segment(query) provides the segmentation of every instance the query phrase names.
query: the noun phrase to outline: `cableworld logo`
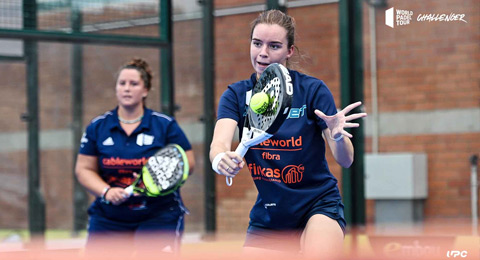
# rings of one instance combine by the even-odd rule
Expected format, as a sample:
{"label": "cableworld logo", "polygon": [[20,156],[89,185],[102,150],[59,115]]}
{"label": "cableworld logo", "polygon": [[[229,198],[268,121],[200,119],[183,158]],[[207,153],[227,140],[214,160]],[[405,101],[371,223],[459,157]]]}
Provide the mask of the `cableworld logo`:
{"label": "cableworld logo", "polygon": [[127,159],[116,157],[112,157],[108,158],[103,158],[102,162],[105,168],[112,167],[140,167],[146,164],[147,160],[145,157],[137,159]]}

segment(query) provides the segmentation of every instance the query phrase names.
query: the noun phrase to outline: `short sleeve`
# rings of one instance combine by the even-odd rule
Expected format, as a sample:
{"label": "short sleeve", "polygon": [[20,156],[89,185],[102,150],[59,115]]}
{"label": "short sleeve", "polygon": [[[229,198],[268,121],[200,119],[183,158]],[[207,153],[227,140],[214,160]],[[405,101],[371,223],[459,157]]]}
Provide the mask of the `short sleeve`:
{"label": "short sleeve", "polygon": [[241,111],[239,105],[239,101],[237,96],[230,86],[222,95],[220,99],[219,104],[217,111],[217,120],[224,118],[227,118],[232,119],[238,122],[239,122],[241,117],[239,111]]}
{"label": "short sleeve", "polygon": [[96,143],[96,139],[97,139],[94,126],[91,123],[86,129],[82,136],[80,146],[79,153],[82,154],[87,155],[96,156],[98,155],[98,151]]}
{"label": "short sleeve", "polygon": [[172,120],[169,124],[167,131],[167,143],[172,144],[178,144],[186,151],[193,149],[187,137],[176,121],[172,119]]}
{"label": "short sleeve", "polygon": [[[313,105],[312,107],[321,111],[326,115],[335,115],[337,112],[337,110],[333,96],[331,92],[328,87],[327,87],[323,81],[320,81],[320,83],[313,94],[313,98],[312,103],[313,101]],[[322,130],[326,128],[327,128],[327,126],[325,122],[321,119],[316,116],[317,120],[317,124]]]}

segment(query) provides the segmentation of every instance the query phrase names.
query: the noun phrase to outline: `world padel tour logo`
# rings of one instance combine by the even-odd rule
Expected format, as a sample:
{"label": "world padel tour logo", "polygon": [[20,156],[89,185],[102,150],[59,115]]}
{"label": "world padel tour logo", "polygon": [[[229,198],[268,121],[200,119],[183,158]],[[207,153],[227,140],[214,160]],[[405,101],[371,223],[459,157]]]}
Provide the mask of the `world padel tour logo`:
{"label": "world padel tour logo", "polygon": [[385,24],[390,27],[393,28],[396,26],[394,25],[401,26],[410,24],[413,15],[413,11],[397,9],[395,10],[393,7],[385,11]]}
{"label": "world padel tour logo", "polygon": [[[412,20],[414,18],[414,12],[410,10],[395,9],[393,6],[392,8],[385,10],[385,24],[393,29],[396,26],[403,26],[411,24]],[[421,12],[416,18],[416,21],[421,22],[461,22],[468,23],[465,19],[465,14],[457,14],[452,12],[448,14],[444,13],[437,14],[429,13],[422,14]]]}

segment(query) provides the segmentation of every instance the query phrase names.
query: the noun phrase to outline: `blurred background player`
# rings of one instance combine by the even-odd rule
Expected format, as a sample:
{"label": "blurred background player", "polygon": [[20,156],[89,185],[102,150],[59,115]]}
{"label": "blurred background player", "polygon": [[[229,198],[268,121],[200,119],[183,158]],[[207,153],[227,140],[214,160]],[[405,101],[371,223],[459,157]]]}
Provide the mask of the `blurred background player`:
{"label": "blurred background player", "polygon": [[115,247],[120,250],[133,246],[137,249],[144,244],[142,251],[146,250],[160,252],[178,252],[179,246],[184,228],[184,214],[188,212],[182,201],[179,189],[170,195],[157,197],[135,196],[128,196],[124,188],[132,184],[147,159],[162,147],[172,143],[180,145],[186,152],[191,173],[195,164],[193,151],[191,145],[186,136],[177,123],[173,118],[152,110],[146,107],[145,101],[151,88],[152,73],[147,62],[142,59],[133,59],[121,67],[117,75],[115,88],[118,105],[115,109],[93,119],[83,135],[76,165],[76,175],[80,183],[91,193],[97,197],[88,210],[89,215],[87,248],[101,249],[106,245],[100,241],[104,238],[110,240],[119,239],[123,244]]}

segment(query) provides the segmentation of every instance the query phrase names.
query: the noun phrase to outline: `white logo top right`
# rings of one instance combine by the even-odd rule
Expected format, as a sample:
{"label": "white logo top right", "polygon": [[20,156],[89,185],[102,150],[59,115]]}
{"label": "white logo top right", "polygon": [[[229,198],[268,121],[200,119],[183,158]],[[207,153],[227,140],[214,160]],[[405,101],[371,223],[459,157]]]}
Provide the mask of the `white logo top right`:
{"label": "white logo top right", "polygon": [[[393,29],[396,26],[402,26],[411,24],[414,13],[413,11],[407,10],[396,9],[393,7],[385,10],[385,24]],[[420,14],[415,18],[419,22],[461,22],[468,23],[465,19],[465,14],[456,14],[452,12],[449,14],[431,14],[433,13],[427,14]]]}

